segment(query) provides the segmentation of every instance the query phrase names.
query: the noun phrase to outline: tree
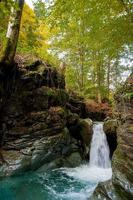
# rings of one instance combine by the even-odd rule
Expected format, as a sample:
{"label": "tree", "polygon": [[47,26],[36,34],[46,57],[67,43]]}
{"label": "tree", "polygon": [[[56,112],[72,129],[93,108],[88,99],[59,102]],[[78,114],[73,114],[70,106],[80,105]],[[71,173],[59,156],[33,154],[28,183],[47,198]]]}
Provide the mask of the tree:
{"label": "tree", "polygon": [[12,6],[11,11],[10,17],[9,21],[8,26],[6,37],[7,37],[7,41],[4,54],[2,58],[2,63],[5,63],[7,65],[12,65],[13,61],[14,61],[14,57],[16,52],[17,44],[19,36],[20,25],[21,21],[22,12],[24,3],[24,0],[16,0],[14,6]]}
{"label": "tree", "polygon": [[44,1],[40,0],[36,1],[38,2],[34,2],[34,11],[38,19],[39,17],[40,20],[44,19],[45,21],[46,17],[45,19],[46,15],[46,7]]}
{"label": "tree", "polygon": [[[51,27],[57,27],[58,31],[52,38],[52,52],[56,52],[56,54],[60,56],[61,54],[65,55],[63,59],[65,59],[67,63],[66,78],[68,87],[73,88],[87,97],[91,97],[91,96],[100,102],[105,98],[109,98],[110,96],[111,88],[113,88],[117,85],[115,80],[117,75],[117,80],[123,80],[122,76],[125,69],[121,65],[121,61],[126,55],[126,49],[131,50],[132,34],[131,11],[131,0],[120,1],[122,0],[109,0],[105,1],[101,0],[81,0],[79,1],[75,0],[71,1],[71,0],[66,1],[62,0],[55,0],[53,5],[50,7],[51,15],[48,17],[51,21]],[[123,2],[127,2],[126,4],[121,3]],[[72,71],[74,75],[71,73]]]}
{"label": "tree", "polygon": [[12,0],[7,0],[9,1],[1,1],[0,4],[0,60],[3,53],[6,41],[6,37],[5,37],[7,29],[9,19],[10,11],[12,4]]}
{"label": "tree", "polygon": [[[0,80],[0,86],[1,84],[0,91],[0,100],[1,98],[0,107],[0,112],[4,112],[3,111],[7,102],[7,100],[11,93],[12,82],[14,81],[12,76],[9,76],[13,73],[8,73],[12,71],[11,64],[12,65],[14,61],[14,57],[16,52],[17,45],[19,34],[20,25],[22,12],[23,7],[24,3],[24,0],[16,0],[15,3],[15,5],[12,5],[11,10],[10,18],[9,20],[7,33],[6,38],[7,36],[7,43],[5,49],[4,55],[3,55],[1,63]],[[3,142],[5,138],[6,134],[6,126],[1,123],[3,127],[0,127],[1,128],[0,135],[0,151],[3,144]],[[3,158],[1,154],[1,150],[0,153],[0,157]],[[10,68],[11,70],[9,70],[9,66]]]}

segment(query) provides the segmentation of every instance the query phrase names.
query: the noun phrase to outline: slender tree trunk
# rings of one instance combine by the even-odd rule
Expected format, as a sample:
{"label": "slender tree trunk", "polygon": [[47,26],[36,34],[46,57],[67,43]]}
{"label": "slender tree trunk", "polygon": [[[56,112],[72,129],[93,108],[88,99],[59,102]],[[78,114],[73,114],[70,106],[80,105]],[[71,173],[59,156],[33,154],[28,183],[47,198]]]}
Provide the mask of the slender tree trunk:
{"label": "slender tree trunk", "polygon": [[81,70],[81,91],[83,91],[84,87],[84,54],[83,49],[81,49],[80,56]]}
{"label": "slender tree trunk", "polygon": [[[79,55],[81,70],[81,92],[83,92],[84,88],[85,79],[84,75],[85,75],[84,69],[85,59],[85,44],[82,40],[79,44]],[[81,36],[81,38],[84,38],[85,34],[85,28],[84,19],[83,15],[80,19],[80,23],[81,23],[79,27],[79,32]],[[84,14],[84,3],[83,5],[82,11]]]}
{"label": "slender tree trunk", "polygon": [[8,65],[11,65],[13,63],[15,54],[16,53],[17,43],[18,42],[20,26],[22,13],[24,2],[24,0],[15,0],[16,6],[11,8],[11,12],[8,26],[7,33],[6,38],[7,36],[7,42],[4,54],[2,59],[2,63],[4,63]]}
{"label": "slender tree trunk", "polygon": [[92,64],[93,66],[92,80],[93,84],[96,88],[97,79],[96,81],[97,77],[97,67],[96,58],[96,54],[97,53],[93,52],[92,56],[93,60],[92,58],[93,62]]}
{"label": "slender tree trunk", "polygon": [[98,103],[101,103],[102,102],[101,91],[101,71],[100,62],[98,65],[97,78],[97,95]]}
{"label": "slender tree trunk", "polygon": [[101,93],[99,88],[98,87],[98,92],[97,96],[98,102],[99,103],[101,104],[102,102],[101,97]]}
{"label": "slender tree trunk", "polygon": [[107,89],[108,91],[107,90],[108,94],[108,98],[109,100],[110,92],[110,57],[108,61],[107,72]]}
{"label": "slender tree trunk", "polygon": [[115,88],[117,88],[119,84],[118,77],[120,76],[118,66],[119,62],[117,57],[116,60],[114,64],[114,78],[113,76]]}

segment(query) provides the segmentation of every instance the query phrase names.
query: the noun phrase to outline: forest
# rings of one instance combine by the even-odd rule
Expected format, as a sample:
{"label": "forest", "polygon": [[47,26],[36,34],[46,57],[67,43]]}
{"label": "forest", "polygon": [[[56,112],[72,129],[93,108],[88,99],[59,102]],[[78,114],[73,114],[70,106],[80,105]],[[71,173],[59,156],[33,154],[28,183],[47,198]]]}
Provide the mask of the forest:
{"label": "forest", "polygon": [[132,0],[0,0],[0,200],[19,200],[23,199],[40,200],[96,200],[100,199],[115,200],[133,200],[133,148],[132,144],[133,140],[133,4]]}
{"label": "forest", "polygon": [[[87,1],[81,0],[66,1],[62,0],[58,1],[48,1],[46,4],[45,1],[40,0],[34,2],[34,9],[30,8],[26,3],[24,5],[20,27],[19,39],[17,33],[17,29],[12,37],[13,43],[17,45],[17,49],[11,47],[9,54],[13,54],[20,55],[24,57],[31,56],[46,60],[59,68],[61,62],[66,68],[66,83],[68,89],[76,91],[87,98],[92,98],[99,102],[105,99],[111,100],[114,92],[131,72],[132,54],[132,7],[132,2],[129,0],[117,0],[109,1],[111,0],[103,1],[99,0]],[[7,27],[9,28],[11,21],[10,15],[12,15],[13,24],[15,21],[15,7],[11,14],[10,14],[11,6],[15,6],[13,2],[11,1],[2,1],[0,7],[0,19],[1,23],[0,32],[0,44],[1,50],[0,55],[6,54],[4,49],[8,48],[7,42],[9,37],[6,37],[7,31]]]}

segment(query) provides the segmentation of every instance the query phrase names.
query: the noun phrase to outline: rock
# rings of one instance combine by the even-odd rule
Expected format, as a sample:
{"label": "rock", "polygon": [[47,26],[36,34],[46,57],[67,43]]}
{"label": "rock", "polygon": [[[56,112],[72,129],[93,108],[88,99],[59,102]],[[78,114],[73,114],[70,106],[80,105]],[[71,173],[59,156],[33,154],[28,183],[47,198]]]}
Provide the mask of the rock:
{"label": "rock", "polygon": [[78,114],[81,118],[85,118],[86,116],[86,109],[84,99],[76,94],[75,92],[70,91],[69,94],[70,92],[69,100],[66,105],[67,108],[73,113],[74,113]]}
{"label": "rock", "polygon": [[81,129],[80,133],[82,138],[83,144],[85,151],[84,149],[85,155],[86,156],[89,158],[90,148],[91,141],[93,133],[93,123],[91,119],[87,118],[88,119],[80,119],[79,123],[81,127]]}
{"label": "rock", "polygon": [[90,200],[105,200],[103,199],[108,200],[121,200],[120,196],[117,195],[114,188],[112,184],[112,181],[107,181],[103,183],[99,183],[93,194],[91,195],[92,196],[87,199]]}
{"label": "rock", "polygon": [[112,159],[113,154],[117,147],[117,132],[118,124],[118,120],[114,119],[107,119],[109,120],[105,120],[103,126],[104,131],[106,135],[110,150],[110,158]]}
{"label": "rock", "polygon": [[106,120],[106,118],[103,125],[104,131],[106,134],[111,134],[109,133],[115,134],[117,130],[118,124],[118,120],[116,119],[110,119]]}
{"label": "rock", "polygon": [[6,176],[17,175],[23,172],[24,171],[28,170],[30,163],[30,156],[24,155],[18,151],[2,151],[2,154],[6,162],[4,165],[0,166],[0,177]]}
{"label": "rock", "polygon": [[2,154],[6,162],[6,164],[3,163],[0,167],[0,177],[6,176],[17,175],[22,173],[28,170],[36,170],[41,167],[41,171],[43,170],[56,168],[59,167],[72,167],[81,164],[82,161],[79,148],[76,141],[70,135],[67,129],[63,129],[65,130],[61,133],[55,134],[57,135],[43,137],[39,139],[35,138],[36,139],[32,141],[28,147],[28,145],[29,139],[27,143],[27,140],[24,147],[24,139],[19,140],[15,141],[16,146],[18,143],[18,149],[22,147],[20,146],[21,141],[23,143],[22,148],[20,151],[13,149],[15,150],[6,150],[2,152]]}
{"label": "rock", "polygon": [[77,114],[73,114],[75,115],[70,116],[68,121],[67,122],[67,126],[69,130],[71,135],[77,140],[79,141],[79,146],[80,144],[83,150],[84,154],[83,156],[89,159],[88,157],[89,155],[90,146],[92,135],[92,128],[93,124],[91,119],[87,118],[88,119],[79,119],[78,115]]}
{"label": "rock", "polygon": [[38,169],[37,171],[40,172],[44,172],[51,169],[54,169],[62,167],[76,167],[80,165],[81,163],[82,165],[82,158],[80,154],[81,153],[75,152],[73,153],[72,153],[67,157],[62,157],[55,159],[52,161],[46,164],[45,164]]}
{"label": "rock", "polygon": [[118,145],[113,157],[113,169],[114,173],[113,180],[113,184],[118,194],[124,199],[132,199],[133,197],[133,146],[133,118],[130,116],[133,116],[133,96],[131,95],[133,92],[133,74],[131,74],[129,78],[127,80],[123,87],[116,95],[115,97],[117,105],[117,112],[119,112],[119,125],[117,131],[117,137]]}
{"label": "rock", "polygon": [[80,154],[81,153],[75,152],[73,153],[68,157],[67,156],[66,163],[67,167],[75,167],[79,166],[82,162],[82,158]]}
{"label": "rock", "polygon": [[[84,155],[87,151],[86,144],[88,145],[89,139],[89,123],[83,120],[79,121],[80,117],[84,111],[84,106],[83,99],[70,95],[65,89],[65,79],[63,74],[58,73],[57,69],[46,63],[35,59],[32,65],[31,61],[25,65],[25,63],[21,62],[21,58],[18,58],[19,61],[19,65],[15,72],[13,81],[6,83],[11,86],[11,93],[4,103],[4,107],[0,110],[1,117],[0,118],[0,136],[2,148],[0,164],[0,175],[1,177],[20,174],[28,170],[36,170],[42,166],[46,169],[51,168],[63,167],[67,166],[70,167],[78,165],[82,162]],[[67,105],[69,104],[73,105],[74,109],[78,108],[77,115],[69,111],[71,110]],[[0,84],[0,90],[2,93],[3,87],[3,83],[1,79]],[[2,101],[6,100],[5,99],[6,90],[2,95]],[[73,132],[76,124],[77,132]],[[82,133],[78,131],[82,129]]]}
{"label": "rock", "polygon": [[58,159],[54,159],[56,160],[50,162],[43,165],[38,169],[36,170],[39,172],[44,172],[48,170],[59,168],[63,166],[62,162],[63,164],[63,159],[59,158]]}

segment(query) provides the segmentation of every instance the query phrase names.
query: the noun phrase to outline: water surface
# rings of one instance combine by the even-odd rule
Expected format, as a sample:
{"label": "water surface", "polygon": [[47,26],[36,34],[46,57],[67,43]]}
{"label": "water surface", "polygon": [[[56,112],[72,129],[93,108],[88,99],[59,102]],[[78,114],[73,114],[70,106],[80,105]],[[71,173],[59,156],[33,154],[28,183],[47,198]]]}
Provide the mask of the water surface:
{"label": "water surface", "polygon": [[86,200],[92,193],[97,185],[98,181],[103,181],[109,179],[111,176],[111,169],[104,170],[100,169],[89,168],[89,166],[88,165],[84,165],[79,167],[71,169],[65,168],[56,170],[52,170],[44,173],[38,173],[32,172],[24,174],[23,176],[6,178],[0,182],[0,200],[78,200]]}

